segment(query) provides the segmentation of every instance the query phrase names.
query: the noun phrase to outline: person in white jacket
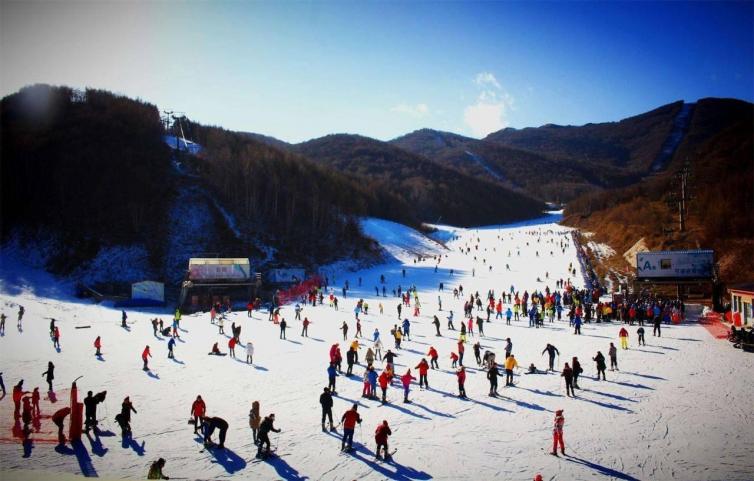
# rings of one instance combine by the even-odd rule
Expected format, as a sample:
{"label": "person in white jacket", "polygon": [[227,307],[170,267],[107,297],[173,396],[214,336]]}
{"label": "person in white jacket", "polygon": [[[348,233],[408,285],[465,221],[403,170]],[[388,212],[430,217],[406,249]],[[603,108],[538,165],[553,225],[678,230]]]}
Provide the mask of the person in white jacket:
{"label": "person in white jacket", "polygon": [[382,360],[382,343],[381,339],[378,338],[374,343],[374,351],[377,357],[381,362]]}
{"label": "person in white jacket", "polygon": [[246,345],[246,352],[247,356],[246,361],[249,364],[253,363],[253,359],[254,347],[252,342],[248,341]]}

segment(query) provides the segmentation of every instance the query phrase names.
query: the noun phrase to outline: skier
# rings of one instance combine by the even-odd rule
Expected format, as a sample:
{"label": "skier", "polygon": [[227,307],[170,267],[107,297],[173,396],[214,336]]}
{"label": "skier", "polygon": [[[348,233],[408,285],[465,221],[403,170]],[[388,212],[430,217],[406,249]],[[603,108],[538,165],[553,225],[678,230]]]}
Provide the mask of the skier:
{"label": "skier", "polygon": [[619,337],[621,344],[622,349],[628,349],[628,331],[623,326],[619,332]]}
{"label": "skier", "polygon": [[204,444],[205,448],[215,446],[211,438],[211,437],[215,430],[215,429],[219,430],[219,443],[217,446],[218,449],[224,449],[224,443],[229,425],[225,420],[219,417],[208,417],[206,416],[202,418],[202,429],[204,433]]}
{"label": "skier", "polygon": [[101,337],[99,336],[98,335],[93,344],[96,350],[95,356],[101,356]]}
{"label": "skier", "polygon": [[192,404],[190,411],[190,413],[193,419],[194,429],[194,434],[198,434],[198,430],[200,429],[201,425],[201,421],[204,417],[206,413],[206,405],[201,396],[202,395],[197,395],[196,400]]}
{"label": "skier", "polygon": [[407,372],[401,377],[401,381],[404,389],[404,403],[408,403],[412,402],[408,399],[408,395],[410,390],[410,385],[412,380],[416,380],[416,378],[411,375],[410,369],[407,369]]}
{"label": "skier", "polygon": [[341,451],[345,451],[350,452],[352,449],[353,439],[356,423],[361,424],[362,420],[357,411],[358,407],[358,404],[354,403],[351,409],[345,412],[341,418],[341,422],[343,425],[343,431],[344,431],[341,444]]}
{"label": "skier", "polygon": [[557,445],[560,444],[561,454],[565,455],[564,449],[563,432],[564,421],[563,410],[556,410],[554,422],[553,433],[553,449],[551,453],[553,455],[558,456],[557,451]]}
{"label": "skier", "polygon": [[301,320],[300,314],[301,314],[302,307],[297,303],[295,306],[295,320]]}
{"label": "skier", "polygon": [[376,448],[375,455],[376,459],[380,459],[380,449],[384,447],[384,460],[389,460],[391,456],[388,445],[388,437],[393,434],[390,429],[386,420],[383,420],[382,424],[378,426],[375,432],[375,436]]}
{"label": "skier", "polygon": [[328,386],[332,394],[337,394],[336,389],[336,376],[338,375],[334,363],[330,363],[329,367],[327,368],[328,380]]}
{"label": "skier", "polygon": [[427,375],[429,369],[429,365],[426,360],[427,359],[422,358],[418,365],[414,368],[419,370],[419,375],[420,387],[429,388],[428,384]]}
{"label": "skier", "polygon": [[345,320],[343,323],[341,327],[341,329],[343,333],[343,339],[345,342],[347,338],[348,326]]}
{"label": "skier", "polygon": [[565,380],[566,386],[567,396],[571,396],[575,397],[574,388],[573,386],[574,372],[567,362],[566,362],[563,369],[561,375]]}
{"label": "skier", "polygon": [[403,329],[403,336],[405,336],[410,342],[410,321],[406,318],[404,320],[402,325]]}
{"label": "skier", "polygon": [[121,428],[122,432],[122,437],[127,437],[131,435],[130,418],[131,420],[131,412],[137,413],[131,402],[128,396],[123,400],[121,411],[115,418],[115,420]]}
{"label": "skier", "polygon": [[466,374],[464,367],[460,367],[456,372],[458,382],[459,392],[459,397],[466,398],[465,386]]}
{"label": "skier", "polygon": [[599,350],[596,355],[593,359],[596,363],[597,371],[597,380],[600,381],[600,372],[602,375],[602,379],[606,381],[605,374],[606,366],[605,361],[605,357]]}
{"label": "skier", "polygon": [[[274,428],[275,415],[273,413],[266,417],[265,417],[260,426],[258,436],[258,441],[259,439],[257,457],[261,458],[270,454],[270,446],[269,431],[280,433],[282,430]],[[264,448],[265,444],[267,448]]]}
{"label": "skier", "polygon": [[582,389],[578,385],[578,379],[579,375],[583,372],[583,370],[577,357],[573,357],[571,367],[572,365],[573,377],[573,387],[577,389]]}
{"label": "skier", "polygon": [[149,345],[147,345],[143,351],[141,356],[143,361],[143,370],[145,371],[149,371],[148,364],[148,358],[153,356],[151,356],[151,354]]}
{"label": "skier", "polygon": [[459,357],[458,356],[455,352],[451,352],[450,355],[451,363],[451,367],[456,369],[458,361]]}
{"label": "skier", "polygon": [[388,385],[390,382],[390,376],[387,372],[387,369],[380,374],[378,380],[382,393],[382,404],[386,404],[386,392]]}
{"label": "skier", "polygon": [[382,350],[383,344],[382,346],[382,341],[378,338],[374,343],[374,349],[376,357],[381,361],[383,359]]}
{"label": "skier", "polygon": [[378,376],[376,371],[371,365],[367,367],[366,377],[369,384],[369,393],[368,397],[372,399],[376,399],[376,389],[378,378]]}
{"label": "skier", "polygon": [[476,361],[478,366],[482,366],[481,351],[481,346],[479,342],[477,342],[473,345],[473,349],[475,356]]}
{"label": "skier", "polygon": [[259,441],[258,437],[258,433],[260,426],[261,421],[260,410],[260,402],[256,400],[252,402],[252,407],[249,413],[249,425],[252,431],[253,441],[256,446]]}
{"label": "skier", "polygon": [[322,410],[322,418],[321,423],[322,431],[326,431],[325,424],[325,419],[328,418],[329,422],[329,431],[334,431],[335,430],[333,422],[332,409],[333,405],[333,401],[332,396],[328,387],[324,387],[322,395],[321,393],[319,400]]}
{"label": "skier", "polygon": [[558,349],[554,346],[548,343],[542,353],[543,356],[547,351],[549,358],[549,371],[554,371],[554,364],[555,356],[560,354],[559,353]]}
{"label": "skier", "polygon": [[645,331],[643,327],[639,327],[637,330],[638,343],[641,347],[642,345],[646,346],[645,341],[644,334],[645,336]]}
{"label": "skier", "polygon": [[582,321],[580,316],[576,315],[574,319],[574,334],[579,335],[581,334],[581,329]]}
{"label": "skier", "polygon": [[54,333],[52,338],[54,347],[59,351],[60,351],[60,341],[59,343],[60,337],[60,331],[58,326],[57,325],[54,329]]}
{"label": "skier", "polygon": [[465,349],[464,343],[461,339],[457,344],[458,350],[458,355],[459,357],[458,362],[460,366],[463,366],[463,360]]}
{"label": "skier", "polygon": [[222,315],[218,317],[218,323],[217,321],[218,329],[218,334],[224,334],[224,316]]}
{"label": "skier", "polygon": [[448,324],[448,329],[451,330],[455,330],[455,328],[453,324],[453,311],[450,311],[448,318],[447,316]]}
{"label": "skier", "polygon": [[164,458],[160,458],[153,462],[150,467],[148,472],[147,479],[158,479],[158,480],[162,479],[167,480],[171,478],[163,474],[162,470],[165,466],[166,462]]}
{"label": "skier", "polygon": [[235,358],[235,353],[236,339],[233,337],[231,337],[228,342],[229,354],[230,358]]}
{"label": "skier", "polygon": [[355,362],[355,356],[356,352],[353,348],[349,348],[346,355],[347,365],[347,370],[346,375],[351,377],[353,369],[353,366]]}
{"label": "skier", "polygon": [[431,345],[427,355],[430,356],[430,365],[432,369],[439,369],[439,366],[438,361],[439,355],[436,349],[432,346]]}
{"label": "skier", "polygon": [[285,331],[287,327],[287,323],[284,317],[281,321],[280,324],[280,334],[279,338],[282,339],[286,339],[286,335]]}
{"label": "skier", "polygon": [[308,337],[308,327],[311,323],[306,316],[304,319],[302,325],[302,329],[301,336],[304,337]]}
{"label": "skier", "polygon": [[506,378],[506,382],[505,386],[514,386],[513,381],[513,369],[517,367],[518,365],[514,355],[511,355],[506,358],[505,362]]}
{"label": "skier", "polygon": [[505,357],[506,359],[511,356],[513,346],[510,338],[506,338],[506,345],[504,349],[505,351]]}
{"label": "skier", "polygon": [[46,371],[42,373],[42,376],[46,376],[46,381],[48,384],[48,390],[49,392],[53,392],[53,385],[55,365],[50,361],[49,363],[48,361],[48,366]]}
{"label": "skier", "polygon": [[618,369],[617,358],[617,349],[611,341],[610,345],[609,350],[608,352],[611,364],[611,371],[620,370]]}
{"label": "skier", "polygon": [[246,345],[246,360],[247,364],[251,364],[253,363],[253,359],[254,347],[252,342],[248,341]]}
{"label": "skier", "polygon": [[512,312],[510,307],[508,307],[505,314],[506,318],[506,324],[509,325],[511,324]]}
{"label": "skier", "polygon": [[490,389],[489,396],[493,397],[498,395],[497,388],[498,390],[498,379],[499,373],[498,369],[497,364],[493,362],[487,373],[487,377],[490,383]]}

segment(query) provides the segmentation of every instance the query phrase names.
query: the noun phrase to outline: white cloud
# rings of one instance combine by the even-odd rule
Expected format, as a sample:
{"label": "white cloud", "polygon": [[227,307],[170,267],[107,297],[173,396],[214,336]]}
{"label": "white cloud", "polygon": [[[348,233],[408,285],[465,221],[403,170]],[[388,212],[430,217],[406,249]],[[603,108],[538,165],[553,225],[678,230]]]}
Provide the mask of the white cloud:
{"label": "white cloud", "polygon": [[395,112],[409,115],[416,118],[423,118],[429,114],[429,108],[425,103],[420,103],[415,105],[411,105],[402,103],[395,106],[390,109],[391,112]]}
{"label": "white cloud", "polygon": [[499,90],[502,88],[493,73],[487,72],[479,72],[475,78],[475,82],[478,86],[483,87],[491,86]]}
{"label": "white cloud", "polygon": [[515,99],[505,91],[494,75],[489,72],[482,72],[475,75],[474,82],[479,90],[475,103],[464,108],[464,121],[474,136],[483,137],[495,131],[505,128],[508,124],[506,117],[507,113],[514,108]]}

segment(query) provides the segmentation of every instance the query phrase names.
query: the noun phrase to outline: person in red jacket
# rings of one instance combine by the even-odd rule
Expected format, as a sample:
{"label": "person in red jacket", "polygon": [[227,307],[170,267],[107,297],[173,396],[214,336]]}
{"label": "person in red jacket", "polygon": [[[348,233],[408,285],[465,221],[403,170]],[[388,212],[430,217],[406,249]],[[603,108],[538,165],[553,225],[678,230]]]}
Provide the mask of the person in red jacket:
{"label": "person in red jacket", "polygon": [[431,346],[428,352],[428,356],[430,356],[430,365],[432,369],[439,369],[439,366],[438,361],[439,355],[436,349],[432,346]]}
{"label": "person in red jacket", "polygon": [[429,365],[426,360],[423,357],[419,364],[414,368],[419,370],[419,374],[420,388],[422,387],[429,388],[427,378],[427,374],[429,369]]}
{"label": "person in red jacket", "polygon": [[340,420],[343,424],[344,430],[341,447],[341,451],[352,451],[353,437],[356,424],[361,424],[362,420],[357,411],[358,407],[358,404],[354,403],[351,409],[345,412]]}
{"label": "person in red jacket", "polygon": [[461,367],[456,373],[458,381],[459,391],[459,397],[466,398],[465,385],[466,375],[465,368]]}
{"label": "person in red jacket", "polygon": [[561,454],[565,455],[564,450],[563,431],[564,421],[563,410],[556,410],[553,428],[553,449],[551,453],[557,457],[557,445],[560,444]]}
{"label": "person in red jacket", "polygon": [[379,384],[382,392],[382,404],[386,404],[386,392],[388,385],[390,381],[390,377],[386,371],[383,371],[380,375],[378,379]]}
{"label": "person in red jacket", "polygon": [[151,356],[151,354],[149,345],[147,345],[143,351],[142,356],[143,364],[143,368],[144,372],[149,370],[148,365],[148,358],[153,356]]}
{"label": "person in red jacket", "polygon": [[18,419],[20,416],[21,402],[24,395],[29,394],[29,392],[23,390],[23,380],[20,380],[18,384],[14,386],[12,394],[12,398],[14,403],[14,419]]}
{"label": "person in red jacket", "polygon": [[411,375],[410,369],[407,369],[407,372],[401,377],[401,381],[404,389],[404,403],[408,403],[412,402],[408,399],[408,395],[410,390],[410,385],[412,380],[416,380],[416,378]]}
{"label": "person in red jacket", "polygon": [[463,366],[463,357],[465,349],[464,343],[460,340],[458,343],[458,354],[459,358],[458,361],[460,366]]}
{"label": "person in red jacket", "polygon": [[236,343],[236,339],[233,337],[231,337],[228,342],[229,352],[230,357],[235,358],[235,354],[234,350]]}
{"label": "person in red jacket", "polygon": [[388,446],[388,438],[392,433],[390,429],[386,420],[383,420],[382,424],[378,426],[375,432],[376,452],[375,458],[381,459],[380,454],[380,449],[384,447],[384,459],[387,460],[390,458],[390,454]]}
{"label": "person in red jacket", "polygon": [[451,364],[453,368],[456,368],[458,360],[458,355],[457,355],[453,352],[450,353],[450,358],[452,362],[452,364]]}
{"label": "person in red jacket", "polygon": [[95,355],[97,356],[101,356],[101,337],[99,336],[98,335],[94,342],[94,346],[96,349],[96,351]]}
{"label": "person in red jacket", "polygon": [[628,331],[624,328],[626,327],[622,327],[619,332],[619,337],[621,344],[622,349],[628,349]]}
{"label": "person in red jacket", "polygon": [[194,434],[198,434],[198,430],[201,426],[201,419],[205,416],[206,412],[206,405],[201,396],[199,394],[196,399],[192,404],[190,413],[193,417],[194,427]]}
{"label": "person in red jacket", "polygon": [[71,413],[71,407],[65,407],[55,412],[52,416],[52,420],[54,424],[58,427],[58,440],[61,445],[65,443],[66,439],[63,433],[64,425],[64,421],[65,417]]}

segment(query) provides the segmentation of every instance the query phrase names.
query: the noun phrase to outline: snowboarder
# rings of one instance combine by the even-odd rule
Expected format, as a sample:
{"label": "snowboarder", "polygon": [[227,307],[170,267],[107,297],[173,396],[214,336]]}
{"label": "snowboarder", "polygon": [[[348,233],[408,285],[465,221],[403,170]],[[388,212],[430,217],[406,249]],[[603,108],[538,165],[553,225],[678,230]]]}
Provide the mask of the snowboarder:
{"label": "snowboarder", "polygon": [[101,356],[101,337],[99,336],[98,335],[93,344],[96,350],[95,355],[96,356]]}
{"label": "snowboarder", "polygon": [[145,371],[149,371],[148,364],[148,358],[153,356],[151,356],[151,354],[149,345],[147,345],[143,351],[141,356],[143,361],[143,370]]}
{"label": "snowboarder", "polygon": [[358,404],[354,403],[351,409],[345,412],[341,418],[341,422],[343,425],[343,431],[344,431],[341,444],[341,451],[352,451],[353,437],[356,424],[361,424],[362,420],[357,411],[358,407]]}
{"label": "snowboarder", "polygon": [[160,480],[162,479],[167,480],[171,478],[163,474],[163,469],[166,463],[165,458],[160,458],[153,462],[150,467],[148,473],[147,479],[156,479]]}
{"label": "snowboarder", "polygon": [[253,441],[255,445],[258,445],[259,440],[258,437],[258,433],[260,426],[261,421],[260,410],[260,402],[256,400],[252,402],[252,407],[249,413],[249,425],[252,431]]}
{"label": "snowboarder", "polygon": [[49,392],[53,392],[53,385],[55,365],[50,361],[49,363],[48,361],[48,366],[46,371],[42,373],[42,376],[46,376],[46,381],[48,384],[48,390]]}
{"label": "snowboarder", "polygon": [[204,448],[214,446],[214,444],[211,437],[216,428],[219,432],[219,443],[217,446],[218,449],[224,449],[224,443],[229,425],[225,420],[219,417],[208,417],[206,416],[202,418],[202,429],[204,433]]}
{"label": "snowboarder", "polygon": [[596,355],[593,359],[596,363],[597,373],[597,380],[600,381],[600,372],[602,375],[602,379],[606,381],[605,374],[606,366],[605,361],[605,357],[599,350]]}
{"label": "snowboarder", "polygon": [[205,416],[206,412],[206,405],[201,396],[202,395],[197,395],[197,397],[191,406],[190,413],[192,417],[194,428],[194,434],[198,434],[198,430],[200,429],[201,425],[201,419]]}
{"label": "snowboarder", "polygon": [[574,376],[574,372],[567,362],[566,362],[562,371],[561,376],[564,378],[566,386],[567,396],[571,396],[575,397],[573,383]]}
{"label": "snowboarder", "polygon": [[383,420],[382,424],[378,426],[375,432],[375,436],[376,448],[375,455],[376,459],[381,459],[380,454],[381,448],[384,448],[384,460],[390,460],[390,454],[388,444],[388,437],[393,434],[388,425],[387,420]]}
{"label": "snowboarder", "polygon": [[329,421],[329,430],[334,431],[333,417],[332,414],[333,401],[332,396],[328,387],[325,387],[321,395],[319,400],[322,410],[322,418],[321,423],[322,431],[325,431],[325,423],[326,417]]}
{"label": "snowboarder", "polygon": [[564,421],[563,410],[556,410],[553,429],[553,448],[551,454],[557,456],[557,449],[558,443],[560,446],[561,454],[565,455],[564,449],[563,432]]}
{"label": "snowboarder", "polygon": [[547,370],[554,372],[554,366],[555,356],[560,354],[559,353],[558,349],[554,346],[548,343],[542,353],[543,356],[546,351],[549,357],[549,369]]}

